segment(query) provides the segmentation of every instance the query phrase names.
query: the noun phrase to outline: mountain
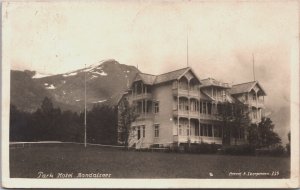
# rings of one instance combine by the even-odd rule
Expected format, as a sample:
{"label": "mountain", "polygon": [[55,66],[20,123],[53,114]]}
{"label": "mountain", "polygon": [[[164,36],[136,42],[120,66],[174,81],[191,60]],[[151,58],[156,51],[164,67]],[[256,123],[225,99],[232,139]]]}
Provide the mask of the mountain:
{"label": "mountain", "polygon": [[84,109],[85,83],[85,77],[86,79],[86,93],[88,110],[94,105],[106,103],[110,104],[114,104],[117,97],[128,88],[135,76],[140,71],[135,67],[121,64],[114,60],[107,60],[105,61],[101,61],[96,64],[89,66],[85,68],[66,73],[49,76],[42,75],[33,71],[11,71],[11,103],[16,105],[20,109],[27,111],[33,111],[40,106],[42,99],[46,96],[50,97],[53,101],[55,105],[60,107],[63,109],[70,109],[74,111],[80,111]]}

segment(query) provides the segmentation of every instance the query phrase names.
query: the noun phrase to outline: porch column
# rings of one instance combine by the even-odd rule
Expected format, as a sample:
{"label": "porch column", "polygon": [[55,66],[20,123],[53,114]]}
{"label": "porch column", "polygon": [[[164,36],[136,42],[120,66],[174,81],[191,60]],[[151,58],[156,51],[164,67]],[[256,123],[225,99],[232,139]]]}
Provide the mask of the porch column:
{"label": "porch column", "polygon": [[177,79],[177,129],[178,141],[178,145],[179,143],[179,82]]}
{"label": "porch column", "polygon": [[144,100],[142,98],[142,116],[144,113]]}
{"label": "porch column", "polygon": [[212,124],[212,135],[214,141],[214,124]]}
{"label": "porch column", "polygon": [[146,98],[145,103],[145,113],[147,114],[148,113],[147,110],[147,104],[148,100]]}
{"label": "porch column", "polygon": [[257,91],[255,91],[256,99],[256,117],[258,120],[258,100]]}
{"label": "porch column", "polygon": [[198,125],[199,131],[198,136],[201,136],[201,132],[200,129],[201,131],[200,121],[199,119],[199,124]]}

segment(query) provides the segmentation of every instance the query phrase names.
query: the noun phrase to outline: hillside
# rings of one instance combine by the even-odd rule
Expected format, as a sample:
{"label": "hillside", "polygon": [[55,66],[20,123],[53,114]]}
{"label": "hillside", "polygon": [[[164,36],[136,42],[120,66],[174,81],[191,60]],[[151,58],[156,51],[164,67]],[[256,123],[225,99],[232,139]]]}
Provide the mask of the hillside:
{"label": "hillside", "polygon": [[12,71],[11,80],[11,91],[12,103],[16,105],[20,109],[28,111],[33,111],[39,106],[43,98],[46,96],[50,97],[55,102],[54,104],[64,109],[71,109],[74,111],[81,111],[84,107],[84,100],[85,78],[86,77],[87,104],[89,109],[96,104],[106,103],[111,104],[115,103],[115,97],[127,89],[138,71],[138,69],[133,66],[129,66],[121,64],[114,60],[106,60],[79,70],[66,73],[43,77],[40,78],[40,74],[34,72],[24,71]]}

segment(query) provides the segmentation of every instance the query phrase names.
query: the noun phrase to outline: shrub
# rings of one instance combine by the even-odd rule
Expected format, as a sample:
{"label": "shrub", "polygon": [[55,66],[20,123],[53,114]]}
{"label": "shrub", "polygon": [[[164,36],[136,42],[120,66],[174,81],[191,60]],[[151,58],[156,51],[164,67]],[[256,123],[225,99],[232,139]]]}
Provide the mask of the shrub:
{"label": "shrub", "polygon": [[255,153],[255,147],[250,145],[235,145],[231,146],[228,146],[223,148],[223,150],[224,154],[235,155],[254,155]]}
{"label": "shrub", "polygon": [[276,146],[275,148],[271,148],[257,149],[256,151],[256,155],[265,156],[284,156],[286,152],[284,147],[281,145]]}
{"label": "shrub", "polygon": [[221,146],[222,145],[218,145],[214,143],[210,144],[206,143],[203,143],[199,144],[191,144],[189,147],[188,144],[184,144],[184,146],[183,144],[185,152],[195,153],[208,154],[212,154],[216,153]]}

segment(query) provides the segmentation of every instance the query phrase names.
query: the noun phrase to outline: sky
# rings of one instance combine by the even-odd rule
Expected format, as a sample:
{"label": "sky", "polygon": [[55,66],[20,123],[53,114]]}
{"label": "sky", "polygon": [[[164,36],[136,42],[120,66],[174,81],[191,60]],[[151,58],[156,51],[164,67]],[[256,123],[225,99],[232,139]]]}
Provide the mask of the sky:
{"label": "sky", "polygon": [[[5,64],[9,64],[14,70],[34,70],[41,73],[54,74],[69,72],[106,59],[114,59],[123,64],[138,66],[141,72],[153,74],[158,74],[189,66],[196,72],[200,79],[212,77],[218,80],[232,84],[253,81],[253,55],[255,68],[255,76],[267,93],[266,104],[274,112],[290,106],[290,72],[291,60],[298,45],[299,33],[298,28],[298,6],[297,1],[132,1],[116,1],[74,1],[70,2],[62,1],[45,2],[41,1],[29,2],[17,2],[3,3],[3,48]],[[286,135],[289,126],[280,126]]]}

